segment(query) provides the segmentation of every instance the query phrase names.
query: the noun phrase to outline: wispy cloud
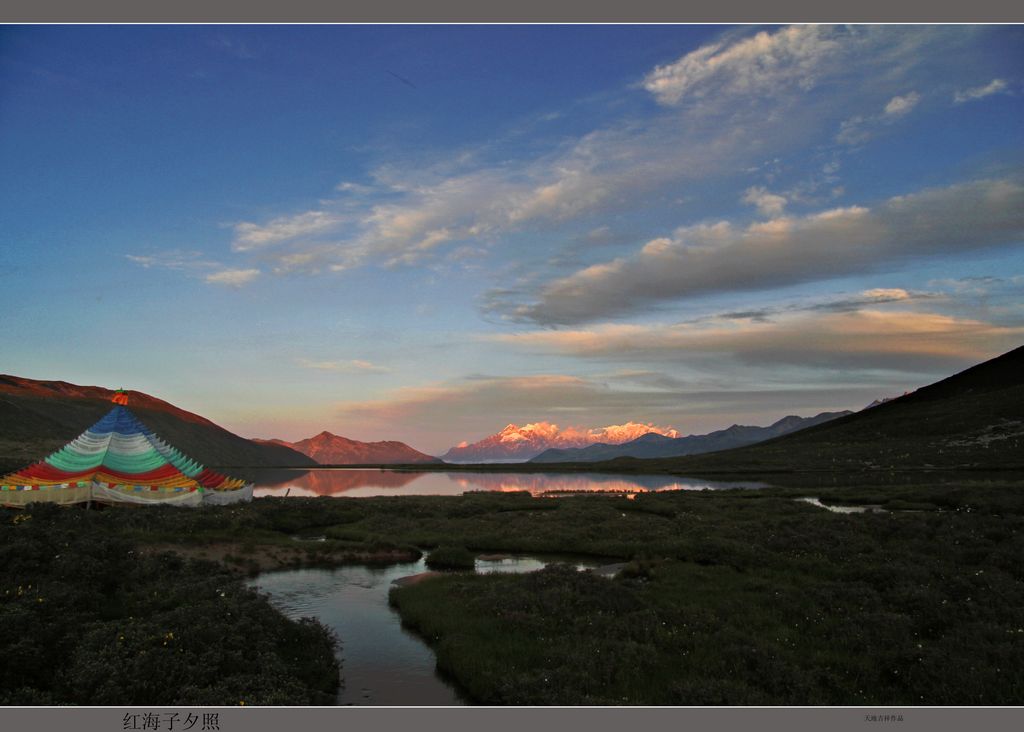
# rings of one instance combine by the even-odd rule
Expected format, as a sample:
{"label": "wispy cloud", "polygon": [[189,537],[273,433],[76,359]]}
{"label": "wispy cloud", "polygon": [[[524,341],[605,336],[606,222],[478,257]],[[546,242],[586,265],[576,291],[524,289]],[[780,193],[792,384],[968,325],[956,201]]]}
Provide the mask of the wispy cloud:
{"label": "wispy cloud", "polygon": [[917,91],[912,91],[906,94],[894,96],[885,105],[880,113],[872,115],[857,115],[843,121],[836,136],[836,142],[846,145],[860,145],[875,136],[884,126],[893,124],[897,120],[907,115],[920,103],[922,96]]}
{"label": "wispy cloud", "polygon": [[841,29],[818,25],[796,25],[773,32],[762,31],[751,37],[708,44],[683,56],[673,63],[657,67],[644,78],[643,86],[663,105],[676,105],[690,97],[701,98],[714,94],[770,95],[794,86],[804,89],[810,88],[822,73],[828,59],[842,53],[845,45],[857,41],[856,37]]}
{"label": "wispy cloud", "polygon": [[1012,180],[980,180],[891,198],[872,209],[860,206],[833,209],[801,217],[783,217],[739,227],[727,221],[680,227],[670,236],[649,241],[634,255],[591,266],[544,286],[535,303],[507,306],[509,317],[544,324],[569,324],[634,313],[674,299],[715,292],[751,291],[874,271],[880,267],[910,257],[964,252],[995,246],[1016,244],[1024,232],[1024,187]]}
{"label": "wispy cloud", "polygon": [[[933,44],[933,51],[961,42],[965,34],[927,27],[838,27],[806,25],[747,35],[732,33],[646,75],[640,85],[662,103],[662,108],[638,118],[623,115],[574,138],[564,138],[519,157],[502,155],[501,163],[480,163],[495,158],[472,151],[439,151],[433,162],[396,160],[369,170],[368,183],[342,182],[336,196],[301,213],[236,224],[233,248],[240,253],[256,253],[275,271],[341,271],[371,264],[410,266],[468,247],[480,253],[500,247],[509,234],[525,230],[550,229],[614,212],[642,209],[650,205],[651,194],[675,186],[733,176],[775,154],[806,147],[809,135],[828,127],[839,109],[870,98],[893,119],[917,103],[916,91],[879,97],[922,63],[921,48]],[[784,193],[764,191],[755,204],[768,216],[780,213]],[[806,91],[828,86],[842,85],[843,96],[806,99]],[[636,95],[635,87],[616,92],[621,101]]]}
{"label": "wispy cloud", "polygon": [[318,234],[332,229],[340,223],[340,218],[327,212],[313,210],[290,216],[278,217],[262,225],[246,222],[237,223],[234,227],[235,236],[232,247],[235,252],[245,252],[270,246],[298,238]]}
{"label": "wispy cloud", "polygon": [[188,273],[192,277],[200,279],[209,284],[239,288],[251,282],[261,274],[261,270],[256,268],[225,268],[224,264],[215,260],[205,259],[203,253],[198,251],[187,251],[174,249],[150,254],[127,254],[126,258],[146,269],[164,269]]}
{"label": "wispy cloud", "polygon": [[259,57],[261,51],[249,41],[236,34],[218,33],[208,39],[208,44],[213,48],[223,52],[235,58],[242,60],[251,60]]}
{"label": "wispy cloud", "polygon": [[204,279],[207,283],[212,284],[234,287],[241,287],[251,282],[258,277],[261,273],[260,269],[251,268],[247,269],[226,269],[206,275]]}
{"label": "wispy cloud", "polygon": [[1009,87],[1005,80],[996,78],[987,84],[956,91],[953,96],[954,103],[960,104],[980,99],[996,94],[1009,93]]}
{"label": "wispy cloud", "polygon": [[154,268],[181,271],[195,271],[215,268],[223,265],[218,262],[206,259],[204,253],[196,250],[190,251],[176,249],[146,254],[125,254],[126,258],[147,269]]}
{"label": "wispy cloud", "polygon": [[347,373],[388,374],[392,369],[364,360],[356,359],[336,361],[317,361],[306,359],[298,359],[298,365],[309,369]]}

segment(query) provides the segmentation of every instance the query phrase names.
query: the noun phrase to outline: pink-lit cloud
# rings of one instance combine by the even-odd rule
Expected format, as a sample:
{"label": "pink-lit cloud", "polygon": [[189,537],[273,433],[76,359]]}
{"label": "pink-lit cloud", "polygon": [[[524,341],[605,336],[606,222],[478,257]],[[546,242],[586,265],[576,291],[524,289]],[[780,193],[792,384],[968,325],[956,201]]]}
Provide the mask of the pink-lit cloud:
{"label": "pink-lit cloud", "polygon": [[[1009,326],[937,313],[886,310],[864,308],[842,312],[801,312],[776,315],[769,319],[742,318],[717,318],[699,322],[662,325],[606,324],[587,329],[543,330],[494,336],[494,340],[526,350],[612,360],[694,361],[702,355],[724,356],[747,363],[846,368],[928,370],[972,363],[989,358],[1018,346],[1024,338],[1024,326]],[[888,301],[899,301],[907,292],[896,289],[868,291]]]}

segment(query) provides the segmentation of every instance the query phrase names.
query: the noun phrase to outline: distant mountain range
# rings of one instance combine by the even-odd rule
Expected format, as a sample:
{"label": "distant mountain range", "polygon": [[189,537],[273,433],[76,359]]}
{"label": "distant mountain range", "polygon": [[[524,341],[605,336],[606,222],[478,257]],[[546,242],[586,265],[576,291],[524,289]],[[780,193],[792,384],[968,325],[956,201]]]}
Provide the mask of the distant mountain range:
{"label": "distant mountain range", "polygon": [[983,470],[1024,471],[1024,346],[910,393],[820,425],[749,446],[714,453],[655,459],[619,458],[593,466],[601,470],[664,471],[694,474],[782,471],[837,471],[841,472],[907,470],[936,468]]}
{"label": "distant mountain range", "polygon": [[[471,445],[463,443],[442,456],[451,462],[527,461],[545,464],[585,464],[586,470],[694,474],[808,470],[843,471],[945,468],[1024,470],[1024,346],[1003,355],[898,398],[882,400],[857,413],[823,413],[811,418],[787,417],[767,427],[735,426],[705,435],[679,437],[675,430],[633,423],[594,430],[563,430],[547,423],[508,426],[500,432]],[[249,440],[235,435],[205,418],[144,393],[129,390],[129,406],[147,426],[188,455],[211,467],[315,467],[320,464],[434,464],[441,461],[399,442],[358,442],[326,432],[292,444],[281,440]],[[112,389],[0,375],[0,471],[14,470],[41,459],[84,431],[111,409]]]}
{"label": "distant mountain range", "polygon": [[317,435],[294,443],[276,439],[255,441],[264,444],[280,445],[304,454],[322,465],[412,464],[419,463],[441,463],[440,459],[420,452],[401,442],[393,441],[365,442],[350,439],[324,431]]}
{"label": "distant mountain range", "polygon": [[[9,375],[0,376],[0,471],[14,470],[41,459],[61,447],[93,424],[112,408],[113,389],[95,386],[83,386],[61,381],[44,381]],[[128,390],[129,406],[148,427],[187,455],[211,467],[245,466],[250,467],[297,467],[316,466],[312,459],[285,446],[257,443],[231,433],[207,419],[142,392]]]}
{"label": "distant mountain range", "polygon": [[524,425],[509,424],[499,432],[471,444],[465,442],[451,449],[441,457],[444,461],[455,463],[524,462],[549,449],[556,448],[575,448],[588,446],[600,441],[610,444],[617,444],[630,441],[644,434],[657,433],[672,437],[679,436],[676,430],[649,424],[630,422],[620,425],[611,425],[596,429],[561,428],[556,424],[541,421]]}
{"label": "distant mountain range", "polygon": [[660,458],[699,454],[741,447],[784,435],[848,415],[851,411],[821,413],[813,417],[787,416],[766,427],[736,425],[707,434],[673,438],[654,433],[648,433],[626,443],[615,445],[600,443],[581,448],[549,449],[531,459],[532,463],[595,462],[623,457],[646,458]]}

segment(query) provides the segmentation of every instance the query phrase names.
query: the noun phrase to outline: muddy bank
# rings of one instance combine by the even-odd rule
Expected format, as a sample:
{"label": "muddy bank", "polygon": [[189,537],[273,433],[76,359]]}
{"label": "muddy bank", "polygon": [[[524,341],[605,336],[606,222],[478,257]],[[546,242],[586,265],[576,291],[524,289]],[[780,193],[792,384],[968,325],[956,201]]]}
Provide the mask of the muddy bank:
{"label": "muddy bank", "polygon": [[436,577],[443,576],[445,573],[434,571],[427,571],[398,578],[392,581],[392,584],[398,586],[405,586],[414,585],[431,578]]}
{"label": "muddy bank", "polygon": [[168,543],[150,544],[139,548],[142,554],[154,554],[168,552],[184,558],[212,561],[232,570],[248,573],[264,572],[282,569],[315,566],[321,567],[348,564],[391,564],[417,561],[422,554],[414,549],[361,550],[343,549],[332,550],[320,544],[316,551],[311,551],[302,543],[292,546],[278,544],[246,545],[240,542],[215,542],[201,545]]}

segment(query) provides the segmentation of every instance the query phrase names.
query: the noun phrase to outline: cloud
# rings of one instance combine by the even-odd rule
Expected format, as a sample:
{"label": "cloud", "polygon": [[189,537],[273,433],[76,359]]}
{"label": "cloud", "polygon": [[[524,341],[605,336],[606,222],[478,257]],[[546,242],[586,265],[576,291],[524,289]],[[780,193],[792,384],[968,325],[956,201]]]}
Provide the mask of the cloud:
{"label": "cloud", "polygon": [[957,90],[954,94],[953,99],[956,104],[960,104],[971,101],[984,98],[996,94],[1009,93],[1008,85],[1005,80],[996,78],[986,85],[970,88],[963,90]]}
{"label": "cloud", "polygon": [[374,187],[349,181],[343,181],[335,187],[336,191],[355,195],[368,194],[374,191]]}
{"label": "cloud", "polygon": [[324,211],[311,210],[297,215],[276,218],[263,225],[246,222],[237,223],[234,227],[235,236],[232,247],[235,252],[245,252],[270,246],[297,238],[321,233],[332,229],[340,223],[340,218]]}
{"label": "cloud", "polygon": [[209,269],[223,266],[218,262],[205,259],[202,252],[194,250],[188,251],[176,249],[142,255],[126,254],[125,257],[146,269],[155,268],[179,271],[189,271]]}
{"label": "cloud", "polygon": [[340,361],[315,361],[307,359],[298,359],[298,364],[305,368],[317,370],[330,371],[345,373],[358,373],[379,374],[390,373],[390,369],[365,360],[356,359]]}
{"label": "cloud", "polygon": [[742,200],[746,203],[756,206],[759,212],[765,215],[772,215],[776,216],[782,213],[787,203],[787,199],[783,196],[770,193],[763,187],[751,187],[746,190]]}
{"label": "cloud", "polygon": [[723,313],[702,320],[705,321],[717,318],[728,320],[746,320],[769,321],[773,316],[805,312],[846,312],[862,309],[868,306],[876,306],[895,303],[905,304],[927,300],[940,299],[943,295],[932,293],[906,290],[902,288],[874,288],[852,295],[842,295],[809,301],[798,301],[780,306],[770,306]]}
{"label": "cloud", "polygon": [[[340,181],[328,197],[297,212],[235,223],[232,250],[255,259],[247,264],[275,274],[340,272],[368,266],[405,267],[436,261],[449,268],[480,267],[507,255],[516,233],[563,234],[565,241],[577,238],[580,231],[606,225],[611,215],[652,217],[683,200],[692,210],[706,202],[743,171],[773,158],[780,171],[782,157],[823,140],[852,109],[877,109],[877,118],[897,119],[881,111],[888,105],[909,107],[917,89],[947,66],[977,33],[967,28],[873,26],[841,27],[803,25],[750,34],[749,28],[725,32],[719,39],[639,78],[640,84],[607,93],[600,104],[577,102],[603,122],[570,121],[568,136],[547,132],[525,145],[506,137],[473,148],[396,153],[357,178]],[[825,173],[802,186],[781,190],[754,187],[746,194],[762,215],[776,217],[792,204],[818,205],[839,193],[833,173]],[[563,257],[545,250],[546,261],[532,276],[592,263],[599,255],[567,244]],[[514,244],[536,254],[545,236],[517,237]],[[650,93],[664,103],[656,108],[637,97]]]}
{"label": "cloud", "polygon": [[[611,120],[581,135],[553,138],[542,137],[528,147],[509,148],[503,139],[478,148],[396,157],[368,172],[369,184],[344,182],[337,186],[336,196],[298,214],[273,218],[266,223],[246,221],[235,226],[234,249],[241,253],[258,251],[273,272],[343,271],[366,265],[411,266],[468,246],[480,254],[501,247],[508,235],[525,230],[552,229],[583,219],[591,228],[610,212],[648,210],[666,186],[697,182],[702,186],[792,149],[805,149],[809,139],[835,124],[836,110],[869,98],[875,103],[900,79],[936,58],[951,58],[969,32],[928,27],[862,27],[798,26],[742,37],[736,31],[646,75],[642,84],[661,99],[699,99],[701,104],[659,109],[639,117],[612,111],[629,99],[630,90],[620,90],[601,112]],[[818,83],[822,97],[811,99],[804,92]],[[779,204],[763,201],[773,212]]]}
{"label": "cloud", "polygon": [[903,116],[910,112],[921,100],[921,95],[915,91],[913,91],[903,96],[895,96],[887,103],[884,109],[884,115],[891,117],[898,117]]}
{"label": "cloud", "polygon": [[826,60],[844,50],[843,46],[855,38],[841,29],[820,25],[795,25],[771,33],[764,30],[751,37],[711,43],[686,54],[673,63],[657,67],[644,78],[643,85],[662,105],[676,105],[689,97],[701,98],[713,94],[771,95],[794,85],[802,89],[812,87],[821,73]]}
{"label": "cloud", "polygon": [[192,277],[201,278],[208,284],[236,287],[240,287],[252,281],[261,274],[261,270],[254,268],[235,269],[225,268],[222,263],[202,258],[204,253],[197,251],[169,250],[152,254],[142,255],[129,254],[125,257],[146,269],[155,268],[186,272]]}
{"label": "cloud", "polygon": [[261,273],[260,269],[251,268],[249,269],[227,269],[207,275],[204,279],[207,283],[221,285],[236,287],[240,287],[256,279]]}
{"label": "cloud", "polygon": [[841,122],[839,130],[836,136],[836,142],[847,145],[856,145],[867,141],[872,135],[870,128],[871,124],[870,120],[875,118],[867,118],[862,115],[857,115]]}
{"label": "cloud", "polygon": [[978,295],[985,296],[997,294],[1008,294],[1020,298],[1024,293],[1024,275],[1005,276],[1001,277],[988,275],[984,276],[969,276],[958,278],[948,278],[929,281],[929,286],[948,288],[959,294]]}
{"label": "cloud", "polygon": [[923,97],[917,91],[912,91],[904,95],[891,97],[880,114],[870,115],[856,115],[841,122],[839,131],[835,138],[838,143],[851,146],[861,144],[874,137],[883,126],[891,124],[910,113],[919,103]]}
{"label": "cloud", "polygon": [[[770,320],[724,318],[670,325],[604,325],[585,330],[555,331],[548,330],[495,336],[494,340],[528,351],[610,360],[698,363],[700,358],[711,355],[716,369],[729,369],[723,358],[760,367],[771,365],[840,369],[885,369],[915,372],[945,372],[951,367],[975,363],[1016,347],[1024,338],[1024,326],[1002,326],[978,320],[924,312],[891,311],[866,308],[839,312],[801,312],[779,315]],[[880,294],[879,299],[893,296]]]}
{"label": "cloud", "polygon": [[710,293],[752,291],[875,271],[884,266],[898,265],[914,257],[967,252],[989,247],[1019,244],[1024,233],[1024,187],[1011,180],[980,180],[891,198],[873,209],[857,206],[838,208],[800,217],[783,217],[739,227],[727,221],[680,227],[671,236],[651,240],[632,256],[590,266],[542,287],[537,302],[507,306],[508,317],[549,325],[578,323],[643,311],[672,300]]}

